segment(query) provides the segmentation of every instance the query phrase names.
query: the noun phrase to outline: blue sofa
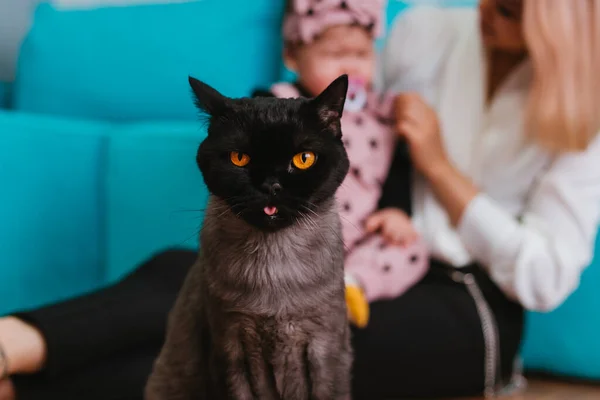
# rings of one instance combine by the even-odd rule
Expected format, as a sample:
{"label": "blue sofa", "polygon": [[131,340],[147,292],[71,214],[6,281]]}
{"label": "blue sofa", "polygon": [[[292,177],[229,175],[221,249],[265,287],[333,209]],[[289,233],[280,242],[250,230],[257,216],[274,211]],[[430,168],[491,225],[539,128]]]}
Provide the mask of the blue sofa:
{"label": "blue sofa", "polygon": [[[16,79],[9,90],[0,90],[0,102],[12,106],[0,112],[0,241],[0,314],[44,304],[86,292],[113,282],[156,251],[173,246],[195,248],[207,193],[194,161],[196,148],[205,135],[191,101],[187,83],[187,74],[206,80],[230,96],[248,95],[254,87],[267,85],[281,77],[281,39],[279,34],[282,2],[273,0],[207,0],[180,4],[98,8],[91,10],[58,10],[45,3],[38,8],[31,31],[22,46]],[[549,314],[529,314],[523,355],[528,368],[592,379],[600,379],[600,318],[594,310],[600,299],[594,288],[600,277],[600,260],[596,260],[585,273],[581,287],[561,308]],[[388,23],[408,6],[401,1],[391,1],[388,7]]]}
{"label": "blue sofa", "polygon": [[246,95],[257,85],[267,85],[279,76],[281,7],[274,7],[272,0],[254,0],[241,7],[228,7],[220,1],[203,1],[184,3],[64,10],[43,3],[36,10],[31,30],[22,44],[15,81],[5,91],[11,95],[4,101],[12,107],[0,113],[0,176],[5,195],[0,199],[0,249],[4,261],[0,265],[0,313],[36,306],[91,290],[118,278],[156,251],[171,246],[194,247],[207,193],[194,162],[196,149],[205,134],[188,89],[187,76],[192,75],[205,80],[232,97]]}

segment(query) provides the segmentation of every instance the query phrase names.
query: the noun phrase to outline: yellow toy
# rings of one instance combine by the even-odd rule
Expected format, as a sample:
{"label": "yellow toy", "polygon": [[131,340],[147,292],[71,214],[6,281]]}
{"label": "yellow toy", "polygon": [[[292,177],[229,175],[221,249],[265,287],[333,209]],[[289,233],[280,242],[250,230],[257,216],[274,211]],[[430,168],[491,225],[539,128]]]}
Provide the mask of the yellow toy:
{"label": "yellow toy", "polygon": [[347,279],[346,282],[345,293],[345,297],[348,311],[348,315],[350,322],[359,328],[363,328],[367,326],[369,318],[369,304],[360,285],[352,279]]}

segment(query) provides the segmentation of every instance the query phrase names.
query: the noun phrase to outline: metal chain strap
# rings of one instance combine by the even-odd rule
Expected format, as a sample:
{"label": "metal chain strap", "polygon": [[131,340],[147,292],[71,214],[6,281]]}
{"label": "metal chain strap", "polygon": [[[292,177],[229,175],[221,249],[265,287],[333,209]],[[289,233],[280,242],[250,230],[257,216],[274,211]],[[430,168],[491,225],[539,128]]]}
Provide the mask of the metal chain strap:
{"label": "metal chain strap", "polygon": [[477,312],[480,319],[483,333],[485,350],[484,371],[485,371],[484,394],[485,398],[495,397],[498,384],[498,376],[500,369],[500,352],[499,335],[495,318],[487,301],[472,274],[456,271],[452,273],[452,279],[460,283],[464,284],[475,303]]}

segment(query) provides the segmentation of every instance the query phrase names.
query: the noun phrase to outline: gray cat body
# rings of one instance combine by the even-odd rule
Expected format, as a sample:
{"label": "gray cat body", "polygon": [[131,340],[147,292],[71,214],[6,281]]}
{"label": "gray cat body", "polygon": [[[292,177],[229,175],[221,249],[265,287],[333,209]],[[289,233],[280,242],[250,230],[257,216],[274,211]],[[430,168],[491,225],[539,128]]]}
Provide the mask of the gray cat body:
{"label": "gray cat body", "polygon": [[202,252],[190,273],[171,315],[166,343],[157,361],[147,389],[147,400],[237,399],[334,400],[348,398],[350,390],[351,346],[346,307],[344,299],[343,264],[344,256],[338,216],[333,202],[328,203],[311,218],[278,232],[268,233],[257,230],[233,214],[220,200],[213,197],[209,203],[201,236]]}
{"label": "gray cat body", "polygon": [[200,146],[197,161],[211,194],[200,236],[200,253],[187,278],[169,317],[166,340],[146,386],[146,400],[345,400],[349,398],[352,355],[345,297],[344,272],[344,247],[334,194],[348,172],[348,160],[341,138],[340,122],[348,81],[343,75],[315,99],[228,99],[201,82],[191,79],[199,107],[210,115],[208,137]]}

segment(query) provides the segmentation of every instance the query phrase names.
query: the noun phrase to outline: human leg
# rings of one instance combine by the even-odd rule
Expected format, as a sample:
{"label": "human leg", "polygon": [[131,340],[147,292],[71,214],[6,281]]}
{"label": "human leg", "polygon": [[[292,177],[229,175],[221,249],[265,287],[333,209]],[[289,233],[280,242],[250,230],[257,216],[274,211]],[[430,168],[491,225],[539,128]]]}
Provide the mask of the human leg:
{"label": "human leg", "polygon": [[58,376],[71,371],[87,367],[101,360],[133,351],[138,348],[159,347],[164,339],[167,315],[175,299],[189,268],[195,260],[195,252],[180,250],[174,250],[161,253],[155,256],[117,283],[89,294],[35,310],[15,314],[15,316],[30,324],[40,331],[45,341],[47,355],[42,371],[46,376]]}
{"label": "human leg", "polygon": [[59,376],[49,376],[41,374],[29,376],[24,375],[13,378],[18,400],[143,400],[143,389],[146,383],[154,361],[160,349],[156,346],[127,353],[120,354],[110,358],[96,362],[78,370],[72,370]]}
{"label": "human leg", "polygon": [[[393,300],[376,302],[371,305],[371,318],[366,329],[354,329],[353,336],[355,359],[353,374],[353,400],[369,400],[411,398],[438,398],[479,395],[483,393],[485,373],[485,345],[481,322],[473,298],[463,284],[455,282],[441,269],[433,266],[425,278],[402,296]],[[514,359],[520,345],[523,320],[522,308],[506,298],[483,271],[475,269],[473,273],[495,316],[500,340],[500,353],[501,375],[505,379],[510,377]]]}

